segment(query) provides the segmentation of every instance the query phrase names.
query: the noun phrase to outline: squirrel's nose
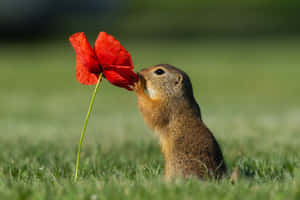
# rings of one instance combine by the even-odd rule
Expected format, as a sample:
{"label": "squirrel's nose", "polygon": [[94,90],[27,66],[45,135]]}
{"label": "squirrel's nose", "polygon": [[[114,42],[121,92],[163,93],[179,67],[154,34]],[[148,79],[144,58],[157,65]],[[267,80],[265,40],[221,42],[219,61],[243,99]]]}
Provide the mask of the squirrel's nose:
{"label": "squirrel's nose", "polygon": [[145,79],[144,76],[144,75],[143,71],[141,71],[137,73],[139,80],[141,78]]}
{"label": "squirrel's nose", "polygon": [[141,72],[139,72],[137,73],[138,77],[138,81],[140,81],[144,83],[143,85],[146,86],[146,80]]}

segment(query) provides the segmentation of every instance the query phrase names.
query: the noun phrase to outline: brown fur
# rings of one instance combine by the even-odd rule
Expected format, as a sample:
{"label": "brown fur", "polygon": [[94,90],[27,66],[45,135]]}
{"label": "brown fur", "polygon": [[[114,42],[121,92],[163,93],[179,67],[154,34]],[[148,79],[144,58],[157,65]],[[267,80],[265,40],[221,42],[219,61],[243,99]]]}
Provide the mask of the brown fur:
{"label": "brown fur", "polygon": [[[201,118],[201,113],[198,105],[194,98],[192,86],[187,74],[180,70],[170,65],[163,64],[158,65],[142,70],[139,74],[139,80],[135,88],[138,100],[138,107],[145,121],[149,127],[159,134],[162,151],[164,155],[165,165],[165,175],[166,179],[177,177],[185,177],[196,176],[201,178],[210,177],[218,178],[226,172],[226,166],[219,146],[213,135],[203,122]],[[154,74],[157,69],[163,70],[164,74],[160,75]],[[145,94],[145,89],[148,91],[149,95]]]}

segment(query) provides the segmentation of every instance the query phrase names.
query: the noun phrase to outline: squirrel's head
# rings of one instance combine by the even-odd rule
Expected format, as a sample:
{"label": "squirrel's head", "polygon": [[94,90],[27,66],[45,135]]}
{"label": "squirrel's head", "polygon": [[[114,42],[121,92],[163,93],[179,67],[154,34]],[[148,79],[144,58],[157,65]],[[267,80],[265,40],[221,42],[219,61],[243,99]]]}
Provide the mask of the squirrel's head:
{"label": "squirrel's head", "polygon": [[160,64],[142,70],[139,73],[140,78],[145,82],[145,87],[151,99],[170,99],[180,97],[188,97],[193,96],[193,92],[191,83],[189,78],[187,74],[181,70],[175,67],[168,64]]}

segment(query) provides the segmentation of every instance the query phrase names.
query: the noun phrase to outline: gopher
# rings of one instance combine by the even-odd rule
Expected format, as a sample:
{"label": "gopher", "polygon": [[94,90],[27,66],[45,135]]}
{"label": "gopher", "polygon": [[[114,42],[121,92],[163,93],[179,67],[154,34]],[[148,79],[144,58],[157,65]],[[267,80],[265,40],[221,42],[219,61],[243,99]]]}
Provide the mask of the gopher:
{"label": "gopher", "polygon": [[160,64],[142,70],[138,73],[139,79],[134,88],[137,96],[138,107],[147,125],[159,135],[161,150],[164,156],[165,166],[164,170],[165,174],[165,179],[180,177],[186,178],[191,177],[198,177],[202,179],[207,178],[219,178],[226,173],[226,167],[221,150],[215,138],[212,133],[207,127],[202,120],[200,109],[194,97],[192,85],[190,80],[187,74],[181,70],[168,64]]}

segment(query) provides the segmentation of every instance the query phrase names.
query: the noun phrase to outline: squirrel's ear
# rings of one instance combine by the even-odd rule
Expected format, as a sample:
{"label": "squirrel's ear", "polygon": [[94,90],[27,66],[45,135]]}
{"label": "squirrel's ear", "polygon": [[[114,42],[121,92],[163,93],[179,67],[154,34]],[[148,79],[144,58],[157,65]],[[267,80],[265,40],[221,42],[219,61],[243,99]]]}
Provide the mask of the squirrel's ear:
{"label": "squirrel's ear", "polygon": [[175,85],[177,87],[179,87],[181,84],[183,80],[183,78],[182,74],[178,74],[176,78]]}

